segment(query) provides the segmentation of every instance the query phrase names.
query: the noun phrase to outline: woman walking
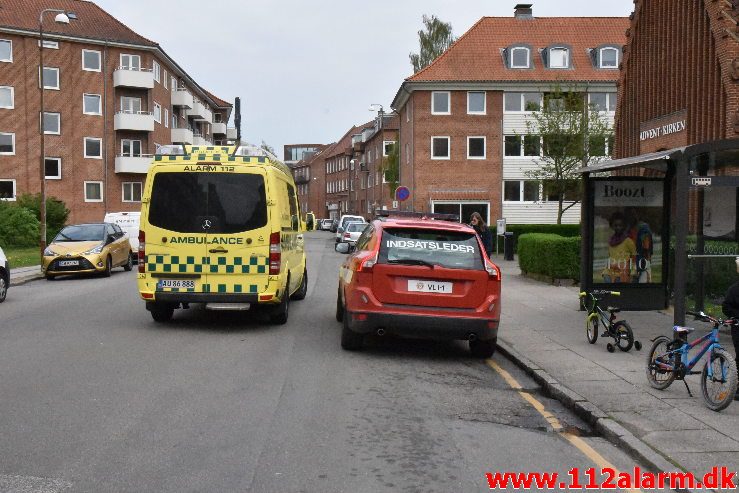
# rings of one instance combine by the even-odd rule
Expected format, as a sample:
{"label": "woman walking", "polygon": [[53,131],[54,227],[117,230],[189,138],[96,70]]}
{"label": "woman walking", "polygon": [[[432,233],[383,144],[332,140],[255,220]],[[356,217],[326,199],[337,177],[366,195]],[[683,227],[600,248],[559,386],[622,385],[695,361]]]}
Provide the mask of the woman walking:
{"label": "woman walking", "polygon": [[475,230],[480,237],[487,255],[490,257],[492,253],[493,243],[492,233],[484,221],[482,217],[478,212],[473,212],[470,219],[470,224]]}

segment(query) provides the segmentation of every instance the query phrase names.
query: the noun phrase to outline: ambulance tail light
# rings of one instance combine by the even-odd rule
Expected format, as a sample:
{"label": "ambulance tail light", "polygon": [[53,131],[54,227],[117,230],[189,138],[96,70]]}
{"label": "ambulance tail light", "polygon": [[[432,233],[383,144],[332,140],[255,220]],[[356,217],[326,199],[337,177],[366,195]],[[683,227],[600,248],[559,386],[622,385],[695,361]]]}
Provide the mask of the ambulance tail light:
{"label": "ambulance tail light", "polygon": [[269,275],[279,275],[281,268],[281,241],[279,232],[275,232],[270,235],[269,264]]}
{"label": "ambulance tail light", "polygon": [[138,261],[138,273],[145,273],[145,232],[140,229],[138,237],[139,243],[137,255]]}

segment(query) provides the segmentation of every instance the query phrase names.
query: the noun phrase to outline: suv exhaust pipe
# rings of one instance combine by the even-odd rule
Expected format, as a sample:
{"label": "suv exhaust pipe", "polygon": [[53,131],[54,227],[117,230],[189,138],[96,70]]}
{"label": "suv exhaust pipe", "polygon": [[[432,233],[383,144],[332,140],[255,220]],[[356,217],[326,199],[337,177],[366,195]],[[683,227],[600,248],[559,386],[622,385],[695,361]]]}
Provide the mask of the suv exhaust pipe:
{"label": "suv exhaust pipe", "polygon": [[384,336],[385,334],[385,329],[383,328],[379,328],[377,331],[377,335],[380,336]]}

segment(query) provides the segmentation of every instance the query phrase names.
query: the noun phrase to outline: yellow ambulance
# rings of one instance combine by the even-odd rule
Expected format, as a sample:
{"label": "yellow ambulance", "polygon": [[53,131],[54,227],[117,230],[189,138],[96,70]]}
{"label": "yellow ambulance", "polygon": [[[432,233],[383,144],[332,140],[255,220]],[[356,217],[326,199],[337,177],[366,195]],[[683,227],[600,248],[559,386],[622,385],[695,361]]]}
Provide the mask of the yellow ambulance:
{"label": "yellow ambulance", "polygon": [[255,146],[203,146],[174,145],[160,147],[148,172],[142,199],[138,255],[138,286],[140,294],[155,322],[169,322],[176,308],[189,308],[190,303],[203,303],[208,310],[244,310],[264,308],[273,324],[287,323],[290,299],[299,300],[305,298],[308,280],[303,238],[305,226],[301,219],[294,181],[289,169],[272,155]]}

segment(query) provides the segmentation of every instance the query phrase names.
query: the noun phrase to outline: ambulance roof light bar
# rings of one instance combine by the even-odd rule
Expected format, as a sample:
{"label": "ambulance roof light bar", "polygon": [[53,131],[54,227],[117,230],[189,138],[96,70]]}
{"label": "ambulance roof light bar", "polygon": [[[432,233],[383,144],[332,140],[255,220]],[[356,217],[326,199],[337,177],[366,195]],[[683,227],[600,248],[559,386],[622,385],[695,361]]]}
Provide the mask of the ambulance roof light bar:
{"label": "ambulance roof light bar", "polygon": [[166,155],[183,156],[187,154],[184,144],[172,144],[170,145],[162,145],[157,148],[155,155]]}

